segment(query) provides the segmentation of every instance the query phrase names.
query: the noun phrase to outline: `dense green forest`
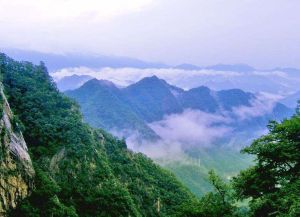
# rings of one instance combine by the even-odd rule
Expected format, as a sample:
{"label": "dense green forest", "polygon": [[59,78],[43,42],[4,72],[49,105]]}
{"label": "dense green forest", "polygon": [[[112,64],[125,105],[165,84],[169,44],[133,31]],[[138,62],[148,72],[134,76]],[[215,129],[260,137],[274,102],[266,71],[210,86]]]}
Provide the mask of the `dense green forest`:
{"label": "dense green forest", "polygon": [[81,216],[85,217],[106,216],[165,216],[190,217],[255,216],[259,217],[270,216],[295,217],[300,216],[300,110],[298,109],[293,117],[280,123],[274,122],[269,123],[269,134],[254,141],[251,145],[242,151],[252,155],[256,158],[255,165],[241,172],[229,182],[225,182],[213,171],[209,171],[209,178],[214,190],[197,200],[170,172],[163,169],[142,154],[132,152],[128,150],[124,141],[115,138],[102,130],[96,130],[84,123],[77,104],[59,92],[50,77],[44,64],[36,65],[26,62],[17,62],[9,58],[5,54],[0,54],[0,70],[2,82],[11,107],[15,115],[14,126],[19,128],[23,133],[28,146],[35,171],[34,185],[31,195],[18,203],[18,207],[10,212],[9,216],[28,217],[49,216],[53,217],[64,216]]}
{"label": "dense green forest", "polygon": [[194,198],[189,191],[179,183],[173,175],[167,171],[162,169],[145,156],[141,154],[135,154],[127,150],[125,142],[121,141],[102,131],[93,129],[83,122],[77,105],[59,92],[49,76],[46,68],[43,63],[38,66],[25,62],[16,62],[2,54],[0,57],[1,71],[6,94],[11,107],[18,120],[19,124],[30,151],[36,174],[34,182],[35,186],[30,197],[20,203],[16,210],[11,211],[11,216],[151,216],[167,216],[173,215],[179,205]]}

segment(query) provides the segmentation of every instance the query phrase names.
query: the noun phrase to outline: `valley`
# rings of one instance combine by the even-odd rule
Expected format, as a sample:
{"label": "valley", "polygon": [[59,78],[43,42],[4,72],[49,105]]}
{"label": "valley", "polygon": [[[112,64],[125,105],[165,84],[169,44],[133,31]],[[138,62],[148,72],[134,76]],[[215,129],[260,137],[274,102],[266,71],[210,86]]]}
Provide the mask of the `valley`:
{"label": "valley", "polygon": [[225,179],[229,179],[243,169],[249,167],[252,163],[252,158],[238,152],[244,147],[250,144],[253,139],[262,135],[269,120],[281,120],[292,115],[293,110],[272,99],[238,89],[234,89],[215,91],[203,86],[186,90],[169,84],[156,76],[143,78],[143,79],[127,87],[119,87],[111,81],[91,79],[75,90],[69,90],[64,93],[78,102],[81,108],[85,121],[94,127],[106,129],[117,137],[126,139],[129,148],[136,152],[142,152],[164,167],[170,170],[197,196],[201,196],[210,191],[212,187],[208,180],[208,171],[213,169]]}
{"label": "valley", "polygon": [[0,217],[300,217],[300,30],[300,1],[246,0],[64,0],[0,0]]}

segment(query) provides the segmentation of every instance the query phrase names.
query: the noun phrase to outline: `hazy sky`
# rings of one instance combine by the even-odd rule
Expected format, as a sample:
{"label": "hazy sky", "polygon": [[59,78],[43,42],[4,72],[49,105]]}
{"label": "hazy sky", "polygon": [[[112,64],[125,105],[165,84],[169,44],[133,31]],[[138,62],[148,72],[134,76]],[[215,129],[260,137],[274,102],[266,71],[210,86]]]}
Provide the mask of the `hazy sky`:
{"label": "hazy sky", "polygon": [[300,0],[294,0],[25,0],[0,0],[0,47],[11,47],[59,53],[70,52],[79,52],[101,54],[129,56],[152,61],[159,61],[174,64],[186,62],[201,65],[207,65],[219,63],[247,63],[259,68],[266,68],[280,66],[300,67]]}

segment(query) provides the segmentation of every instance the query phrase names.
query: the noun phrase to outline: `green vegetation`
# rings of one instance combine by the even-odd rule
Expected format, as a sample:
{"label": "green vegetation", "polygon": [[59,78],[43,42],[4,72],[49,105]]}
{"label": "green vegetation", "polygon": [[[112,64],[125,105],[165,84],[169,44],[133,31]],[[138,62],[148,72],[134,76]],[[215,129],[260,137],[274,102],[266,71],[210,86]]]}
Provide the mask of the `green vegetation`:
{"label": "green vegetation", "polygon": [[238,151],[227,149],[220,147],[219,148],[213,147],[215,148],[203,149],[194,149],[189,151],[188,156],[180,161],[176,162],[172,162],[165,164],[162,163],[161,165],[174,173],[179,180],[193,192],[196,196],[200,197],[213,190],[213,186],[211,184],[209,180],[208,174],[210,170],[214,169],[217,174],[225,180],[229,181],[229,179],[238,174],[238,172],[249,167],[249,166],[253,164],[253,160],[251,156],[239,153]]}
{"label": "green vegetation", "polygon": [[163,169],[142,154],[137,154],[128,150],[124,141],[119,140],[102,130],[95,130],[84,123],[76,103],[59,93],[49,76],[43,62],[38,66],[28,63],[14,61],[0,53],[0,71],[5,89],[10,105],[16,116],[13,121],[13,126],[22,130],[29,149],[35,170],[34,188],[31,195],[22,201],[15,210],[11,210],[8,216],[29,217],[49,216],[54,217],[65,216],[69,217],[122,216],[126,217],[145,216],[204,217],[220,217],[249,216],[262,217],[266,216],[295,217],[300,215],[300,107],[292,118],[285,120],[280,123],[271,122],[269,126],[270,133],[254,141],[251,146],[245,148],[243,152],[254,155],[256,160],[254,166],[241,172],[229,182],[224,182],[214,171],[209,171],[209,180],[213,187],[212,191],[199,199],[195,197],[169,172]]}
{"label": "green vegetation", "polygon": [[89,217],[102,216],[147,216],[172,216],[179,205],[194,198],[176,179],[173,175],[159,167],[143,154],[135,154],[127,150],[125,143],[102,131],[93,129],[83,122],[77,104],[61,94],[51,80],[43,63],[38,66],[25,62],[16,62],[1,53],[0,58],[0,68],[5,89],[10,105],[17,117],[14,121],[22,123],[24,137],[29,148],[36,173],[33,192],[30,197],[22,201],[15,210],[11,211],[10,216],[30,216],[34,217],[41,216],[68,216],[72,217],[79,216]]}
{"label": "green vegetation", "polygon": [[[155,76],[147,77],[125,88],[124,92],[132,106],[134,111],[144,120],[148,123],[160,120],[166,115],[183,112],[182,108],[180,104],[172,93],[172,87],[163,80]],[[176,89],[180,89],[175,87],[174,87]]]}
{"label": "green vegetation", "polygon": [[298,106],[296,113],[292,118],[279,123],[275,122],[270,122],[269,127],[270,133],[254,141],[251,146],[244,149],[243,152],[255,155],[256,157],[256,164],[248,169],[241,172],[237,177],[233,179],[233,186],[236,191],[238,199],[251,199],[249,204],[251,212],[249,216],[300,216],[300,111]]}
{"label": "green vegetation", "polygon": [[111,130],[121,132],[125,135],[136,133],[140,134],[143,139],[147,139],[151,140],[159,138],[157,134],[134,112],[125,97],[122,91],[116,87],[113,83],[107,81],[92,79],[79,88],[75,90],[71,91],[66,91],[65,94],[70,97],[76,99],[76,102],[80,104],[81,110],[84,117],[85,121],[95,128],[101,128],[107,130]]}
{"label": "green vegetation", "polygon": [[[178,216],[192,217],[197,216],[238,216],[261,217],[269,216],[284,217],[295,217],[300,216],[300,111],[299,105],[296,113],[292,118],[285,120],[280,123],[274,121],[269,123],[269,134],[262,137],[256,140],[248,147],[242,151],[256,156],[255,165],[243,171],[237,176],[233,178],[230,184],[226,184],[212,172],[210,174],[210,180],[214,187],[214,192],[207,194],[198,201],[188,204],[184,204],[178,214]],[[244,206],[239,205],[244,201]]]}
{"label": "green vegetation", "polygon": [[[202,196],[213,189],[208,180],[208,171],[214,169],[222,178],[227,180],[231,177],[237,175],[239,171],[243,170],[252,165],[252,158],[247,155],[239,153],[239,149],[233,148],[244,146],[251,143],[252,138],[256,138],[257,134],[262,132],[270,119],[281,120],[292,115],[293,111],[284,106],[279,103],[276,104],[272,112],[256,117],[241,118],[234,112],[238,106],[251,106],[252,101],[257,99],[254,94],[237,89],[214,91],[206,87],[200,87],[191,89],[187,91],[171,85],[155,76],[147,77],[125,88],[119,88],[109,81],[93,79],[87,82],[76,90],[66,91],[65,94],[75,100],[80,106],[85,121],[95,128],[101,128],[131,140],[135,139],[143,144],[153,143],[162,139],[161,143],[169,143],[168,140],[174,136],[172,135],[168,138],[163,138],[168,136],[164,135],[163,130],[151,129],[148,124],[153,121],[169,120],[167,115],[174,114],[180,115],[185,109],[192,109],[196,111],[196,115],[200,111],[221,116],[220,114],[224,114],[223,118],[233,121],[220,121],[217,125],[223,126],[233,131],[225,134],[208,147],[202,148],[201,141],[198,146],[187,144],[182,144],[185,149],[184,157],[175,162],[172,160],[169,164],[162,163],[161,165],[174,173],[180,181],[186,185],[192,192],[198,196]],[[156,159],[158,163],[166,160],[164,156],[163,159]],[[189,162],[195,162],[200,160],[200,166]],[[199,117],[206,117],[206,115],[199,113]],[[161,125],[165,130],[169,127]],[[179,126],[172,126],[171,128],[175,129]],[[185,141],[177,141],[181,144]],[[163,135],[160,139],[158,135]],[[138,148],[138,143],[134,145]]]}

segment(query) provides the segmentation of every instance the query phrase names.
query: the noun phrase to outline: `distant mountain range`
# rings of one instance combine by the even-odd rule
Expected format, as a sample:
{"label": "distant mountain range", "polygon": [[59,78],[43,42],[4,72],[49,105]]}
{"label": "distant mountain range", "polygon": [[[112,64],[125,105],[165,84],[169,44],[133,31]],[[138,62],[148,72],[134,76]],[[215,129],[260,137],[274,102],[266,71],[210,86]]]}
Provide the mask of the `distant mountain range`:
{"label": "distant mountain range", "polygon": [[116,56],[98,55],[73,54],[55,54],[24,50],[14,49],[2,49],[2,53],[3,51],[11,56],[15,59],[21,61],[29,61],[37,64],[41,61],[45,62],[50,72],[52,72],[63,68],[76,67],[83,67],[81,66],[92,68],[101,68],[105,67],[118,68],[126,67],[139,68],[143,69],[144,68],[163,68],[170,67],[165,64],[161,63],[156,63],[148,62],[133,58]]}
{"label": "distant mountain range", "polygon": [[203,86],[186,91],[180,88],[171,85],[155,76],[151,76],[143,79],[136,83],[124,88],[119,88],[111,82],[103,80],[92,79],[88,81],[78,89],[64,92],[66,95],[74,99],[80,104],[85,120],[93,126],[106,129],[112,131],[124,132],[123,136],[129,135],[130,133],[135,132],[148,139],[155,139],[159,138],[155,133],[147,124],[160,120],[169,115],[182,113],[186,109],[198,110],[206,113],[215,114],[225,114],[235,120],[237,120],[227,124],[239,131],[252,128],[252,130],[263,129],[270,119],[281,119],[290,115],[294,111],[279,103],[274,103],[270,111],[266,111],[261,114],[255,114],[254,116],[244,117],[240,121],[236,111],[240,108],[247,111],[251,115],[250,109],[257,113],[256,109],[253,104],[258,99],[256,95],[237,89],[215,91]]}
{"label": "distant mountain range", "polygon": [[103,55],[81,54],[76,53],[56,54],[27,50],[7,48],[1,48],[0,52],[5,52],[17,60],[22,61],[29,61],[37,64],[41,61],[45,62],[50,72],[56,71],[63,68],[77,67],[100,68],[106,67],[115,68],[121,68],[125,67],[145,69],[146,68],[170,68],[188,70],[201,70],[208,69],[206,70],[225,71],[242,72],[265,71],[280,71],[289,73],[293,74],[299,74],[300,69],[290,68],[277,68],[266,70],[260,70],[246,64],[219,64],[208,66],[199,66],[187,63],[182,64],[174,66],[163,63],[157,62],[151,62],[145,61],[135,58],[116,56]]}
{"label": "distant mountain range", "polygon": [[86,75],[72,75],[70,76],[66,76],[61,79],[57,82],[56,83],[59,90],[63,92],[67,90],[72,90],[78,88],[83,85],[83,84],[89,80],[93,79],[93,77]]}
{"label": "distant mountain range", "polygon": [[185,89],[189,89],[196,88],[200,86],[205,86],[214,90],[237,89],[241,89],[245,91],[254,93],[261,92],[271,93],[278,98],[287,96],[298,91],[299,91],[300,73],[292,72],[286,73],[281,71],[263,72],[237,72],[211,71],[188,71],[172,69],[131,69],[94,69],[67,69],[51,74],[57,83],[58,88],[62,91],[73,90],[77,88],[89,79],[94,78],[113,81],[118,86],[128,86],[137,82],[144,77],[149,77],[155,75],[162,78],[169,83],[178,87]]}
{"label": "distant mountain range", "polygon": [[219,64],[205,67],[201,67],[196,65],[184,63],[176,66],[174,68],[178,69],[189,70],[203,70],[205,69],[219,71],[225,71],[242,72],[252,72],[256,70],[256,69],[248,65],[244,64]]}

